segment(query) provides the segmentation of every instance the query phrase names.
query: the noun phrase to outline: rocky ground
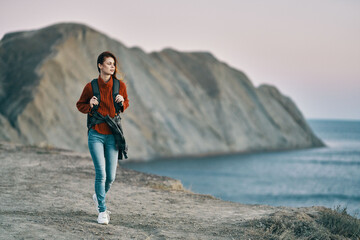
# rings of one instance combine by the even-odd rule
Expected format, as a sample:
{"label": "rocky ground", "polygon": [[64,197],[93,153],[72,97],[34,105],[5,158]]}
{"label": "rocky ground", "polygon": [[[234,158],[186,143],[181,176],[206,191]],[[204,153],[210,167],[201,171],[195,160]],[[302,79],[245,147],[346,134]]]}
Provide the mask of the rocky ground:
{"label": "rocky ground", "polygon": [[179,181],[166,177],[146,174],[118,167],[117,178],[107,197],[107,205],[111,213],[110,225],[100,225],[96,223],[97,213],[91,198],[94,191],[94,172],[91,157],[60,149],[17,145],[1,142],[0,147],[0,239],[207,239],[359,239],[356,231],[360,229],[359,221],[348,216],[353,225],[350,231],[343,233],[334,231],[334,227],[326,223],[324,216],[335,216],[338,212],[322,207],[299,208],[275,207],[263,205],[248,205],[220,200],[208,195],[201,195],[185,190]]}

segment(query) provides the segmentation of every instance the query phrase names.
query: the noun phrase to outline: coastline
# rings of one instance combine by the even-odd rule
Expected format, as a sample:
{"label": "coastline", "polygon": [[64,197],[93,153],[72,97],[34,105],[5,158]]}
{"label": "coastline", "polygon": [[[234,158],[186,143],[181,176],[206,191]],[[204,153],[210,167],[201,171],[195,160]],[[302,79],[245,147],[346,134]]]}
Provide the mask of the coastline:
{"label": "coastline", "polygon": [[248,155],[266,153],[274,153],[283,152],[294,151],[310,149],[319,148],[324,148],[328,147],[324,142],[324,145],[320,146],[313,146],[298,148],[299,147],[289,148],[285,148],[267,149],[257,150],[239,151],[221,152],[205,153],[183,154],[177,154],[176,156],[172,155],[156,156],[148,159],[136,158],[131,158],[131,160],[121,160],[121,162],[144,162],[153,161],[172,160],[188,158],[195,158],[199,159],[204,158],[224,156],[246,155]]}
{"label": "coastline", "polygon": [[92,202],[94,172],[91,158],[71,151],[53,148],[46,148],[0,143],[1,174],[2,178],[1,182],[0,209],[0,239],[38,238],[75,239],[177,239],[274,239],[294,238],[305,239],[310,236],[346,239],[346,234],[339,236],[331,231],[322,221],[324,214],[336,213],[332,210],[319,206],[298,208],[243,204],[221,200],[209,195],[193,193],[183,188],[180,181],[167,177],[143,173],[119,167],[117,171],[117,177],[107,197],[107,206],[112,213],[110,224],[105,226],[96,223],[97,214]]}

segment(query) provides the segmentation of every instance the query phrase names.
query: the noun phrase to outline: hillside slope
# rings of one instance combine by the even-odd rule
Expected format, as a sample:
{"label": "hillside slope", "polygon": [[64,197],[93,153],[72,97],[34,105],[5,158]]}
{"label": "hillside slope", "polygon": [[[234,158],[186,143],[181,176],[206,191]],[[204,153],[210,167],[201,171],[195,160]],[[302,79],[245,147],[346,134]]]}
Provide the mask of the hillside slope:
{"label": "hillside slope", "polygon": [[12,33],[5,35],[0,43],[0,139],[29,144],[44,144],[81,151],[87,151],[86,115],[79,113],[75,105],[86,83],[97,77],[96,60],[99,53],[109,50],[117,56],[125,76],[130,102],[130,106],[123,115],[125,135],[129,145],[129,156],[133,158],[146,159],[161,156],[190,155],[287,149],[323,146],[322,141],[315,136],[298,109],[291,99],[281,94],[274,86],[264,85],[256,88],[243,72],[239,71],[216,59],[210,52],[180,52],[173,49],[165,49],[159,52],[146,53],[138,47],[131,48],[85,25],[64,23],[33,31]]}

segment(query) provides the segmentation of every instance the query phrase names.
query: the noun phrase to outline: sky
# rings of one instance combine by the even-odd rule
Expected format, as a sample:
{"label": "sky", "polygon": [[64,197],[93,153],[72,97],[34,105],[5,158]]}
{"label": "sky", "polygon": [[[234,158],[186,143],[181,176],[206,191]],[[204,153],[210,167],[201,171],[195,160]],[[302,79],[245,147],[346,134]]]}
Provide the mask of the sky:
{"label": "sky", "polygon": [[208,51],[221,61],[245,73],[255,86],[266,84],[274,85],[285,95],[292,98],[306,119],[337,119],[360,120],[360,1],[356,0],[192,0],[171,0],[108,0],[104,1],[78,0],[47,1],[43,0],[0,0],[0,37],[9,32],[39,29],[60,22],[73,22],[85,24],[123,43],[128,47],[138,46],[147,52],[158,51],[169,46],[179,51]]}

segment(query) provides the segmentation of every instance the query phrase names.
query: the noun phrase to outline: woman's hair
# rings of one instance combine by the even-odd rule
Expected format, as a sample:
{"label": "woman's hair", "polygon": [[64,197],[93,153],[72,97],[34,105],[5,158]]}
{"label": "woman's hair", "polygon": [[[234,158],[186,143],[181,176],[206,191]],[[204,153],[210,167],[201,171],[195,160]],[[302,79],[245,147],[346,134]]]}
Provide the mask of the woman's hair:
{"label": "woman's hair", "polygon": [[[99,64],[103,64],[106,58],[110,57],[114,59],[115,70],[112,76],[112,77],[117,79],[122,80],[123,76],[123,74],[119,71],[118,66],[118,62],[114,54],[108,51],[105,51],[100,54],[97,59],[97,68],[99,73],[100,73],[100,69],[98,65]],[[116,74],[119,74],[120,76],[120,78],[117,77]]]}

